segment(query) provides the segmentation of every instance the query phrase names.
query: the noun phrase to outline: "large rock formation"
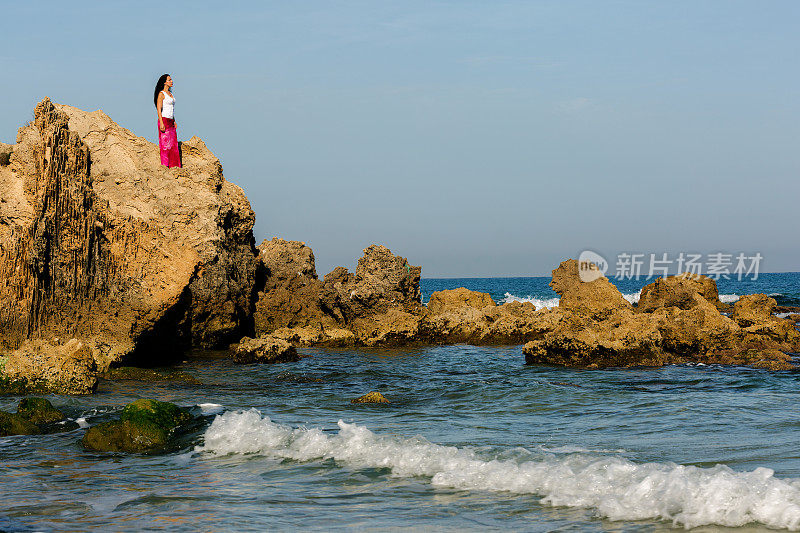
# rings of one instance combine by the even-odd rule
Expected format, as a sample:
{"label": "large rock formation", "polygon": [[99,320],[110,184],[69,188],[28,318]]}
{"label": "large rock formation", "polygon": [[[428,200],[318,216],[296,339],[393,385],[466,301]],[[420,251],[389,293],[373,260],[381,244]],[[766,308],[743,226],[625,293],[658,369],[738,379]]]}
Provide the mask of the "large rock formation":
{"label": "large rock formation", "polygon": [[258,259],[263,266],[264,283],[256,299],[254,316],[255,334],[260,335],[269,334],[277,329],[311,326],[317,329],[336,327],[336,320],[321,309],[319,295],[323,285],[317,276],[313,251],[303,242],[274,238],[270,240],[264,240],[258,248]]}
{"label": "large rock formation", "polygon": [[295,347],[291,345],[288,341],[267,335],[254,339],[245,336],[233,349],[233,362],[240,364],[265,363],[275,363],[296,361],[300,359]]}
{"label": "large rock formation", "polygon": [[420,285],[421,267],[410,265],[404,257],[396,256],[384,245],[372,245],[363,251],[364,255],[360,258],[354,275],[342,267],[338,267],[325,277],[320,295],[320,300],[323,310],[335,317],[339,323],[349,323],[358,318],[384,313],[391,309],[396,309],[411,313],[420,313],[422,309]]}
{"label": "large rock formation", "polygon": [[717,307],[721,305],[718,290],[715,281],[707,276],[684,273],[679,275],[662,278],[658,278],[652,283],[644,287],[641,292],[637,307],[637,312],[650,312],[662,307],[676,307],[687,310],[695,305],[694,295],[699,295]]}
{"label": "large rock formation", "polygon": [[[579,265],[577,260],[570,259],[563,262],[554,270],[550,287],[560,296],[559,305],[560,309],[599,319],[605,318],[617,311],[631,309],[631,305],[608,279],[597,272],[593,277],[592,281],[583,281],[579,274]],[[588,265],[596,270],[593,264]]]}
{"label": "large rock formation", "polygon": [[[762,295],[744,296],[734,309],[732,320],[718,311],[718,293],[715,282],[709,278],[683,275],[658,280],[642,289],[640,303],[635,311],[622,303],[622,294],[609,282],[592,288],[600,279],[588,283],[581,281],[572,261],[565,261],[554,272],[552,286],[563,295],[557,312],[560,316],[541,337],[526,344],[523,350],[528,364],[542,363],[591,368],[645,366],[693,362],[746,365],[776,370],[795,368],[786,352],[800,350],[800,334],[789,321],[774,317],[771,312],[776,302]],[[565,295],[572,298],[563,306]]]}
{"label": "large rock formation", "polygon": [[70,394],[90,394],[96,389],[98,382],[97,363],[89,346],[77,339],[71,339],[63,343],[57,338],[27,340],[5,360],[0,368],[0,373],[4,379],[22,385],[24,390]]}
{"label": "large rock formation", "polygon": [[252,307],[257,263],[252,231],[254,215],[242,190],[224,179],[219,161],[196,136],[181,145],[183,169],[161,167],[157,146],[123,128],[99,110],[90,113],[45,99],[35,107],[34,120],[20,129],[8,164],[0,167],[0,350],[13,351],[29,338],[78,338],[87,346],[101,370],[124,357],[138,362],[167,361],[189,346],[221,346],[252,332]]}
{"label": "large rock formation", "polygon": [[395,255],[385,246],[373,245],[364,250],[364,255],[359,259],[355,275],[343,267],[337,267],[321,281],[317,277],[313,252],[305,243],[274,238],[259,245],[259,260],[263,266],[265,280],[255,305],[254,322],[257,335],[271,335],[297,344],[360,345],[393,345],[404,344],[417,339],[417,322],[424,311],[419,284],[421,267],[410,265],[406,259]]}

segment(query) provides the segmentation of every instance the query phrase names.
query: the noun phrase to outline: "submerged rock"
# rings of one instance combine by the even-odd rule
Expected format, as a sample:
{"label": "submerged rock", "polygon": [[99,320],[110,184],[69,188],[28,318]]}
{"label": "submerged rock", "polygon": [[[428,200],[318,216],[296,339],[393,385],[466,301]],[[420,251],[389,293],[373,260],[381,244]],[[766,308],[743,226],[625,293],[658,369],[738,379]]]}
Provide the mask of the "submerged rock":
{"label": "submerged rock", "polygon": [[193,376],[184,372],[178,371],[157,371],[149,368],[127,367],[120,367],[118,368],[112,368],[100,375],[103,379],[115,381],[133,381],[156,382],[177,382],[191,384],[200,384],[201,382]]}
{"label": "submerged rock", "polygon": [[174,404],[154,400],[142,399],[128,405],[121,411],[120,419],[95,425],[87,431],[81,442],[85,448],[93,451],[110,452],[143,453],[157,450],[168,445],[179,427],[192,419],[191,415],[184,409]]}
{"label": "submerged rock", "polygon": [[364,395],[355,399],[351,400],[351,404],[368,403],[374,403],[387,404],[391,402],[384,397],[380,392],[372,391]]}
{"label": "submerged rock", "polygon": [[290,344],[286,341],[270,335],[265,335],[255,339],[245,337],[240,342],[233,350],[233,361],[239,364],[293,362],[300,359],[295,347]]}
{"label": "submerged rock", "polygon": [[17,415],[34,424],[46,424],[56,422],[64,419],[63,413],[54,407],[48,399],[33,397],[21,399],[18,405]]}
{"label": "submerged rock", "polygon": [[41,431],[37,425],[26,419],[18,415],[2,411],[0,411],[0,437],[4,436],[19,435],[36,435],[41,433]]}
{"label": "submerged rock", "polygon": [[333,347],[342,347],[353,346],[356,341],[355,334],[351,331],[347,329],[336,327],[323,327],[303,326],[305,327],[283,328],[277,329],[271,333],[271,336],[284,340],[292,344],[303,346],[319,345]]}
{"label": "submerged rock", "polygon": [[[33,122],[20,129],[8,166],[0,166],[0,298],[0,350],[13,351],[29,339],[75,338],[88,347],[100,370],[123,359],[138,361],[169,359],[190,346],[220,347],[252,331],[252,306],[257,264],[252,229],[255,217],[242,190],[224,179],[219,161],[196,136],[181,144],[183,169],[161,167],[157,146],[117,125],[100,110],[90,113],[45,99],[35,107]],[[39,376],[59,373],[58,353],[36,364],[52,364],[51,371],[38,371]]]}
{"label": "submerged rock", "polygon": [[355,319],[351,325],[357,344],[364,346],[399,346],[411,344],[419,341],[419,332],[420,316],[397,309],[391,309],[383,313]]}

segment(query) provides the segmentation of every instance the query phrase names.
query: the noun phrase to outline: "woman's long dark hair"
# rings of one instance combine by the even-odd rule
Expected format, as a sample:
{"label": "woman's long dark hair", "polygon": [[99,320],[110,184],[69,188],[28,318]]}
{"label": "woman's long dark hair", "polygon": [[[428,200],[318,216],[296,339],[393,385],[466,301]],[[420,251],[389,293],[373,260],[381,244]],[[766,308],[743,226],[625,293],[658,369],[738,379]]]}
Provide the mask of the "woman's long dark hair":
{"label": "woman's long dark hair", "polygon": [[164,88],[166,80],[170,75],[168,74],[163,74],[158,80],[155,87],[154,96],[154,104],[157,108],[157,102],[159,94]]}

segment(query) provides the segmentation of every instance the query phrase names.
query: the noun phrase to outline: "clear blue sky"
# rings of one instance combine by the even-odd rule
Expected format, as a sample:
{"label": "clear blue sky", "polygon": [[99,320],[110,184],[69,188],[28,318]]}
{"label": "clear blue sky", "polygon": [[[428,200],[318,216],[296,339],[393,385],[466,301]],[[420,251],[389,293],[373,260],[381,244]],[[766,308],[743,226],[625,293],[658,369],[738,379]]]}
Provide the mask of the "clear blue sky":
{"label": "clear blue sky", "polygon": [[587,247],[612,257],[617,251],[763,253],[762,271],[800,271],[797,206],[800,195],[800,31],[799,1],[451,1],[367,1],[239,2],[91,2],[85,10],[64,2],[4,3],[0,20],[0,141],[13,142],[17,127],[31,118],[33,106],[44,96],[89,110],[100,109],[137,134],[156,141],[152,86],[163,71],[174,75],[179,138],[202,137],[222,161],[226,178],[244,187],[257,216],[256,237],[304,240],[314,248],[320,276],[339,264],[352,268],[364,247],[378,241],[423,267],[423,276],[539,275]]}

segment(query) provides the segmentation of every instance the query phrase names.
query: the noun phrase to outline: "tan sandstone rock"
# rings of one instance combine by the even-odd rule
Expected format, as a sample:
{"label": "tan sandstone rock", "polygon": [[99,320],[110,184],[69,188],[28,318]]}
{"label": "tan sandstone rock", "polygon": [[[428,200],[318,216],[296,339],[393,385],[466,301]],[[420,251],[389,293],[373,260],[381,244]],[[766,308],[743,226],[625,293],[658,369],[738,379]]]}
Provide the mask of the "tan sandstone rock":
{"label": "tan sandstone rock", "polygon": [[637,307],[637,312],[650,312],[663,307],[677,307],[681,309],[688,309],[694,305],[694,295],[698,294],[716,307],[720,304],[717,286],[715,281],[707,276],[684,273],[666,278],[658,278],[652,283],[642,289]]}
{"label": "tan sandstone rock", "polygon": [[265,282],[257,297],[254,314],[255,331],[257,335],[269,334],[280,328],[312,327],[318,330],[335,328],[338,324],[332,316],[323,312],[320,306],[319,295],[322,288],[322,283],[317,276],[313,251],[303,242],[274,238],[270,240],[264,240],[259,247],[259,260],[263,266]]}
{"label": "tan sandstone rock", "polygon": [[336,347],[344,347],[353,346],[356,342],[355,334],[351,331],[347,329],[335,327],[331,327],[327,328],[315,326],[301,326],[290,328],[284,327],[273,331],[270,335],[300,346],[315,346],[313,345]]}
{"label": "tan sandstone rock", "polygon": [[600,322],[580,313],[568,313],[563,316],[554,330],[544,335],[542,339],[527,343],[523,349],[527,364],[538,364],[542,363],[591,368],[640,366],[662,366],[665,362],[661,334],[655,322],[645,315],[637,315],[628,310],[621,310],[611,314]]}
{"label": "tan sandstone rock", "polygon": [[469,290],[462,287],[457,289],[437,291],[431,294],[427,306],[428,313],[436,315],[459,310],[465,307],[469,307],[478,309],[482,309],[488,306],[491,307],[497,306],[489,294]]}
{"label": "tan sandstone rock", "polygon": [[580,279],[577,260],[572,259],[565,260],[554,270],[550,286],[560,297],[559,308],[563,310],[600,319],[608,317],[616,311],[631,309],[631,304],[625,299],[617,288],[604,276],[596,276],[595,281],[585,282]]}
{"label": "tan sandstone rock", "polygon": [[743,338],[741,330],[737,324],[729,318],[722,315],[717,308],[698,294],[694,294],[687,310],[676,307],[658,308],[651,316],[657,323],[663,338],[663,346],[665,350],[677,356],[692,358],[696,358],[704,356],[708,353],[736,350]]}
{"label": "tan sandstone rock", "polygon": [[219,161],[196,136],[182,143],[183,169],[161,167],[157,146],[117,125],[101,111],[89,112],[44,100],[36,106],[32,123],[20,128],[9,165],[0,168],[0,266],[0,349],[13,350],[28,338],[77,337],[88,345],[102,370],[122,358],[137,362],[166,361],[190,346],[223,346],[251,331],[252,297],[257,262],[252,233],[254,215],[242,190],[224,179]]}
{"label": "tan sandstone rock", "polygon": [[269,335],[265,335],[255,339],[244,337],[233,350],[233,362],[240,364],[292,362],[299,360],[296,348],[286,341]]}
{"label": "tan sandstone rock", "polygon": [[13,145],[8,144],[0,142],[0,167],[9,165],[10,161],[10,157],[13,151]]}
{"label": "tan sandstone rock", "polygon": [[319,298],[323,310],[332,316],[341,324],[348,323],[358,318],[384,313],[390,309],[396,309],[406,312],[419,314],[423,312],[419,282],[422,267],[410,265],[406,258],[394,255],[389,249],[382,245],[372,245],[364,250],[364,255],[359,259],[355,274],[351,274],[344,267],[338,267],[325,276]]}
{"label": "tan sandstone rock", "polygon": [[420,316],[397,309],[390,309],[384,313],[355,319],[351,325],[357,344],[365,346],[399,346],[411,344],[419,340],[418,336]]}
{"label": "tan sandstone rock", "polygon": [[770,315],[775,303],[761,294],[743,297],[733,315],[734,320],[721,314],[716,305],[705,298],[716,298],[716,287],[707,280],[667,279],[652,283],[642,291],[643,306],[638,313],[620,306],[609,313],[591,311],[605,308],[597,305],[597,292],[574,290],[571,295],[576,299],[565,308],[559,307],[560,318],[550,324],[551,331],[525,345],[523,351],[529,364],[554,364],[590,368],[648,366],[693,362],[710,364],[745,365],[773,370],[793,369],[794,365],[786,352],[800,349],[800,335],[790,322]]}
{"label": "tan sandstone rock", "polygon": [[743,295],[735,304],[731,317],[742,327],[746,327],[768,321],[774,316],[772,314],[777,304],[776,300],[764,294]]}
{"label": "tan sandstone rock", "polygon": [[787,351],[800,351],[800,334],[792,322],[777,317],[772,314],[777,304],[776,300],[764,294],[743,295],[735,304],[731,317],[742,329],[745,335],[748,346],[757,346],[760,339],[768,339],[774,342],[772,348]]}
{"label": "tan sandstone rock", "polygon": [[351,400],[351,403],[356,404],[364,403],[381,404],[386,404],[390,403],[380,392],[372,391],[364,395],[355,399]]}
{"label": "tan sandstone rock", "polygon": [[33,390],[65,394],[90,394],[96,389],[98,382],[98,369],[90,347],[79,340],[74,338],[62,343],[59,339],[43,340],[27,340],[16,350],[9,355],[2,370],[2,376],[14,380],[22,381]]}

